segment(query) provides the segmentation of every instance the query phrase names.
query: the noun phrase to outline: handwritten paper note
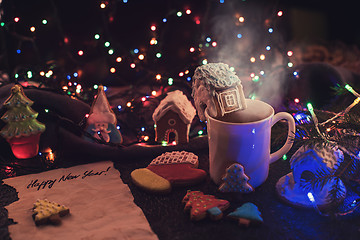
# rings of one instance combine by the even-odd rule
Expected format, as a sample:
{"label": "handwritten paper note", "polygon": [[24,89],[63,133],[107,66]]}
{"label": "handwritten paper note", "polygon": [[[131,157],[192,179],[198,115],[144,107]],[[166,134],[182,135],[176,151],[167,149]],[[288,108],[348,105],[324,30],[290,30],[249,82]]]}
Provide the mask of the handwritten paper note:
{"label": "handwritten paper note", "polygon": [[[132,196],[127,186],[121,181],[119,173],[113,166],[113,162],[98,162],[100,163],[87,164],[65,169],[58,169],[41,173],[6,179],[4,180],[5,184],[12,186],[18,190],[19,200],[6,207],[9,212],[9,217],[18,223],[9,226],[10,236],[13,240],[20,239],[29,239],[36,236],[36,240],[47,239],[120,239],[157,239],[157,237],[152,231],[142,211],[134,204]],[[37,227],[34,223],[31,210],[34,202],[38,199],[46,199],[66,206],[70,208],[70,215],[65,217],[60,226],[55,226],[49,225]]]}
{"label": "handwritten paper note", "polygon": [[43,180],[35,179],[31,180],[31,181],[27,187],[28,189],[31,188],[35,188],[38,190],[46,188],[52,188],[52,186],[56,183],[66,182],[65,181],[79,178],[80,179],[84,179],[89,176],[95,176],[106,175],[106,173],[112,168],[110,167],[109,167],[105,170],[99,171],[89,170],[91,171],[87,170],[82,174],[77,175],[70,172],[70,173],[66,175],[62,175],[59,179],[53,179]]}

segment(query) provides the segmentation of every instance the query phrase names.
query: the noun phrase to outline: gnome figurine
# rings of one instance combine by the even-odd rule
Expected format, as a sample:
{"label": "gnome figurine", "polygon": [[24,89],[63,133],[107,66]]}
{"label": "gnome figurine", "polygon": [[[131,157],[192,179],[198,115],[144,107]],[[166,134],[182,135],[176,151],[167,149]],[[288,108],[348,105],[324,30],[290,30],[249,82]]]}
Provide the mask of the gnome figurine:
{"label": "gnome figurine", "polygon": [[116,126],[117,122],[116,117],[114,113],[111,109],[110,105],[107,99],[104,90],[104,88],[101,84],[98,89],[98,92],[92,105],[87,121],[87,126],[86,131],[94,137],[100,140],[102,140],[108,143],[110,142],[113,143],[121,144],[123,140],[120,132]]}

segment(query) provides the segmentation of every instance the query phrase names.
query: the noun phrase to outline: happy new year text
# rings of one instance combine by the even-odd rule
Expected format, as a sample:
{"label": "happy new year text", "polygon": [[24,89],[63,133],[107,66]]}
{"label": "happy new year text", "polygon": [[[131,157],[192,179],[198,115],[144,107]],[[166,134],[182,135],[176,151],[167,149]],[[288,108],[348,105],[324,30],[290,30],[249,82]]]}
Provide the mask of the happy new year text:
{"label": "happy new year text", "polygon": [[70,173],[63,175],[59,178],[54,179],[46,180],[33,179],[27,186],[27,189],[31,189],[35,188],[37,190],[48,188],[52,188],[54,184],[76,179],[84,179],[88,177],[95,176],[106,175],[106,174],[111,168],[112,167],[108,167],[106,170],[100,171],[92,170],[88,170],[81,174],[74,174]]}

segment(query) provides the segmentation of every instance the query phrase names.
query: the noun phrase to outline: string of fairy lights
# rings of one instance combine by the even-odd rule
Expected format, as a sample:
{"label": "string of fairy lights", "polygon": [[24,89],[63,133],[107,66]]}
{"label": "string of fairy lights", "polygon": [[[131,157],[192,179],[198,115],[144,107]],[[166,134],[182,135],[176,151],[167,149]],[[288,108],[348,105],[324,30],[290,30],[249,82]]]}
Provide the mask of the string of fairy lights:
{"label": "string of fairy lights", "polygon": [[[119,43],[110,41],[106,34],[94,31],[89,41],[94,41],[96,46],[100,46],[102,53],[106,53],[108,60],[108,76],[114,78],[123,71],[139,71],[146,72],[147,82],[140,81],[140,84],[150,84],[149,92],[141,96],[125,96],[122,104],[112,106],[116,113],[121,114],[127,113],[126,109],[133,111],[135,106],[145,107],[140,104],[155,98],[161,99],[166,93],[167,88],[180,86],[191,93],[191,80],[192,74],[196,67],[202,64],[206,64],[211,61],[217,61],[216,57],[212,57],[213,53],[220,50],[222,46],[221,36],[212,35],[208,32],[201,33],[201,39],[195,39],[182,51],[193,58],[194,60],[186,63],[179,71],[165,70],[156,71],[152,66],[157,64],[164,56],[169,57],[161,48],[163,42],[161,30],[166,26],[186,19],[188,23],[198,26],[209,21],[198,12],[194,12],[189,5],[180,9],[173,9],[163,17],[158,17],[159,21],[148,24],[148,39],[144,39],[145,43],[138,47],[124,51],[118,48]],[[108,86],[102,82],[96,83],[91,86],[85,86],[86,79],[82,78],[84,70],[78,67],[73,67],[71,71],[65,70],[60,71],[52,64],[44,64],[42,68],[31,66],[26,69],[17,69],[10,78],[19,82],[24,86],[38,82],[48,85],[55,82],[60,89],[69,96],[76,97],[90,102],[95,94],[99,84],[104,85],[105,92]],[[271,58],[272,51],[281,44],[271,44],[277,37],[271,38],[276,34],[282,35],[277,28],[277,23],[285,14],[283,10],[276,10],[264,23],[256,27],[265,34],[267,44],[254,50],[254,54],[247,57],[250,65],[245,69],[230,63],[231,70],[239,69],[242,76],[247,76],[253,84],[258,86],[248,97],[254,99],[258,97],[256,91],[266,79],[267,73],[271,68],[267,67],[266,60]],[[14,31],[14,26],[20,24],[25,25],[29,32],[21,37],[15,55],[25,54],[22,48],[24,41],[30,41],[34,43],[34,39],[42,36],[37,34],[43,29],[55,25],[50,23],[60,19],[38,17],[37,25],[29,25],[23,21],[21,16],[16,15],[11,18],[1,20],[0,27],[6,32]],[[233,11],[232,23],[236,29],[233,33],[233,37],[238,44],[250,37],[244,29],[248,23],[252,24],[251,17],[239,12],[246,12],[246,8]],[[97,6],[104,15],[106,10],[116,4],[121,8],[123,3],[128,5],[128,1],[100,1]],[[74,49],[69,46],[65,49],[72,49],[71,57],[82,60],[88,54],[85,48]],[[292,68],[294,64],[290,61],[294,53],[290,50],[281,50],[289,61],[284,64],[283,68]],[[139,136],[139,140],[146,140],[150,138],[144,129],[152,129],[147,126],[136,126],[144,135]],[[70,36],[63,34],[63,43],[65,47],[74,41]],[[207,132],[203,125],[197,132],[200,135]],[[220,7],[228,3],[227,1],[219,1],[215,7]],[[117,20],[115,16],[111,16],[109,21],[113,22]],[[298,77],[295,70],[293,76]],[[145,64],[152,61],[153,65]],[[295,102],[300,101],[295,98]]]}
{"label": "string of fairy lights", "polygon": [[[129,81],[133,85],[149,85],[148,92],[135,95],[131,93],[122,95],[122,102],[111,107],[118,115],[125,115],[147,106],[146,102],[152,101],[159,102],[169,89],[180,87],[190,93],[193,72],[197,66],[211,62],[218,61],[216,53],[222,49],[226,43],[221,36],[215,35],[209,30],[204,31],[181,51],[193,59],[182,66],[177,66],[172,69],[163,69],[155,67],[161,64],[164,58],[172,57],[162,49],[164,29],[175,23],[185,22],[199,27],[208,22],[207,16],[185,4],[182,8],[172,9],[166,15],[157,17],[158,21],[153,21],[147,25],[147,34],[142,44],[137,47],[124,50],[120,43],[112,41],[106,34],[95,30],[90,34],[88,41],[100,48],[102,54],[106,54],[107,62],[107,78],[119,78],[124,71],[130,72],[135,79],[136,72],[146,72],[146,81],[137,79]],[[248,52],[239,56],[239,65],[233,62],[229,63],[231,70],[236,71],[243,81],[250,81],[254,88],[246,97],[254,99],[259,98],[257,91],[264,82],[272,80],[267,78],[273,67],[267,62],[272,62],[276,51],[282,54],[281,68],[292,71],[293,78],[299,78],[299,74],[296,70],[293,62],[294,52],[277,41],[282,34],[278,24],[286,14],[284,10],[276,9],[263,22],[255,24],[251,12],[247,12],[246,6],[234,9],[229,13],[232,17],[233,32],[231,33],[235,43],[241,45],[245,41],[251,41],[251,35],[247,33],[247,28],[255,28],[263,36],[263,41],[261,41]],[[90,103],[97,91],[99,84],[104,85],[105,92],[112,85],[106,85],[106,80],[102,80],[89,86],[83,76],[85,70],[81,68],[81,64],[70,69],[63,69],[59,70],[57,65],[51,63],[40,66],[29,65],[24,68],[16,68],[14,73],[10,73],[10,79],[19,82],[25,87],[38,83],[58,89],[69,96],[79,98]],[[53,23],[62,21],[53,17],[45,18],[40,14],[34,17],[38,20],[28,24],[21,16],[16,15],[1,19],[0,26],[2,31],[8,34],[16,32],[16,26],[21,25],[28,32],[17,33],[19,41],[18,48],[9,54],[21,55],[26,53],[27,49],[23,48],[24,42],[29,41],[36,47],[35,39],[40,38],[42,29],[62,25]],[[67,54],[81,62],[88,54],[86,47],[74,48],[70,46],[74,41],[71,36],[64,34],[64,29],[59,29],[64,49],[71,52]],[[153,128],[144,122],[137,126],[126,126],[134,129],[138,134],[139,141],[147,141],[151,139]],[[120,8],[126,6],[129,1],[97,1],[99,13],[104,14],[116,4]],[[202,123],[196,130],[197,135],[206,134],[206,125]],[[210,1],[214,8],[224,6],[230,2],[220,0],[216,4]],[[107,16],[110,23],[118,20],[116,15]],[[294,98],[294,104],[303,105],[299,98]],[[120,122],[119,128],[124,129]]]}

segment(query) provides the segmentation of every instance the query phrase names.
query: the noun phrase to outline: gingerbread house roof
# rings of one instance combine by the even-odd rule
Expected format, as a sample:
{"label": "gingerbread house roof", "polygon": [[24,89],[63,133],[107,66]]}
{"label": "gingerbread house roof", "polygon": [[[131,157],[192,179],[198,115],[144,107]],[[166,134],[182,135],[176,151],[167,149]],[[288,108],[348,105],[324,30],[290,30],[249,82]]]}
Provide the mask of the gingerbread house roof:
{"label": "gingerbread house roof", "polygon": [[330,146],[315,145],[311,147],[307,146],[300,147],[294,154],[290,160],[290,164],[294,177],[295,182],[299,182],[302,174],[306,170],[314,173],[320,170],[325,172],[330,173],[336,170],[344,158],[343,152],[339,149],[330,147]]}
{"label": "gingerbread house roof", "polygon": [[228,65],[223,63],[209,63],[199,67],[195,70],[193,78],[194,82],[196,82],[196,80],[200,80],[200,82],[204,81],[205,85],[209,91],[210,86],[216,89],[224,89],[241,84],[241,80],[238,77],[235,72],[231,71]]}
{"label": "gingerbread house roof", "polygon": [[160,119],[170,110],[171,110],[178,114],[179,116],[185,124],[190,124],[195,116],[196,115],[196,111],[192,104],[188,99],[183,93],[183,92],[179,90],[176,90],[172,92],[169,92],[165,98],[161,101],[159,105],[155,110],[152,116],[153,120],[156,122]]}

